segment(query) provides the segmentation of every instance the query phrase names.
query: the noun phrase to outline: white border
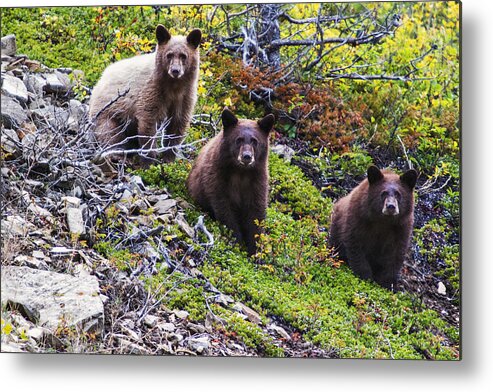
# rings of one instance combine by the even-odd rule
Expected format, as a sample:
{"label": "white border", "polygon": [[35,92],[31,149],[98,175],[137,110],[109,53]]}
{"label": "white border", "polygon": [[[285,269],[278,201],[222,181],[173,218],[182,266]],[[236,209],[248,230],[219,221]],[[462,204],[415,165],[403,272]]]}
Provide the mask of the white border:
{"label": "white border", "polygon": [[[26,355],[0,354],[0,382],[3,390],[58,391],[128,390],[141,391],[167,390],[226,391],[259,390],[280,391],[310,390],[377,391],[468,391],[489,391],[493,382],[492,310],[493,272],[492,248],[492,196],[493,192],[490,159],[493,147],[491,117],[493,113],[492,97],[493,1],[463,0],[463,207],[462,211],[463,227],[463,361],[457,362],[339,360],[296,360],[213,358],[143,357],[74,355]],[[67,0],[63,5],[143,4],[163,4],[156,1],[95,0],[91,1]],[[2,7],[19,6],[62,5],[61,0],[43,0],[39,3],[27,0],[2,0]],[[185,4],[198,1],[182,1],[172,3]],[[214,1],[214,3],[230,3],[236,1]]]}

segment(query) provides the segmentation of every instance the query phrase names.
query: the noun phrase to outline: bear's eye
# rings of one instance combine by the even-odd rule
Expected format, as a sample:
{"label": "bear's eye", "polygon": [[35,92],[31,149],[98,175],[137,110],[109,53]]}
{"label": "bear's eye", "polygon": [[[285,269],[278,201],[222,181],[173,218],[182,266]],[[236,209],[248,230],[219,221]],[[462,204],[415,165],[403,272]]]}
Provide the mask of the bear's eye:
{"label": "bear's eye", "polygon": [[383,191],[381,194],[382,199],[386,199],[388,197],[389,193],[387,191]]}
{"label": "bear's eye", "polygon": [[236,145],[238,146],[244,143],[244,138],[242,137],[240,137],[236,139]]}
{"label": "bear's eye", "polygon": [[171,60],[173,57],[173,53],[168,53],[166,56],[168,60]]}
{"label": "bear's eye", "polygon": [[257,147],[258,143],[257,139],[254,139],[254,137],[251,141],[251,143],[253,147]]}
{"label": "bear's eye", "polygon": [[397,190],[395,193],[395,197],[399,202],[401,199],[401,195]]}
{"label": "bear's eye", "polygon": [[187,55],[182,53],[182,54],[179,55],[179,56],[181,60],[186,60],[187,59]]}

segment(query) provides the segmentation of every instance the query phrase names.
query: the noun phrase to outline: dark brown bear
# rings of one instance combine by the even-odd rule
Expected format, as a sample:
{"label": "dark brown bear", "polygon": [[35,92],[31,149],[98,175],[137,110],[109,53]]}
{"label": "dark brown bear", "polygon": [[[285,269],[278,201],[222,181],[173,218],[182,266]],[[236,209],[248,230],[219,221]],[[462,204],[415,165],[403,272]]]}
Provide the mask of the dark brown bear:
{"label": "dark brown bear", "polygon": [[214,218],[224,224],[232,230],[237,240],[246,244],[249,257],[256,253],[256,245],[255,236],[261,231],[254,220],[262,221],[265,217],[268,198],[268,166],[269,134],[274,124],[275,119],[272,113],[257,121],[238,119],[227,107],[222,114],[223,130],[206,144],[196,160],[187,180],[187,186],[190,194],[195,201]]}
{"label": "dark brown bear", "polygon": [[413,191],[417,178],[417,171],[409,170],[400,176],[387,170],[381,171],[376,166],[371,166],[367,172],[368,176],[348,195],[339,200],[334,206],[330,231],[330,244],[338,250],[340,257],[345,260],[356,274],[364,279],[372,279],[384,287],[390,289],[396,288],[399,272],[409,245],[413,226],[414,197]]}
{"label": "dark brown bear", "polygon": [[[164,140],[164,147],[171,147],[180,143],[190,123],[197,97],[197,87],[199,71],[199,46],[201,39],[201,30],[195,29],[186,36],[172,36],[164,26],[158,25],[156,29],[157,47],[154,53],[142,55],[119,61],[107,67],[93,90],[89,106],[89,116],[95,124],[95,134],[98,141],[105,147],[113,145],[119,149],[139,148],[156,149],[156,129],[165,124],[165,120],[169,121],[165,129],[167,136]],[[156,160],[156,153],[148,150],[147,157],[141,157],[142,164],[146,166]],[[174,160],[175,154],[171,148],[163,153],[162,160],[168,162]]]}

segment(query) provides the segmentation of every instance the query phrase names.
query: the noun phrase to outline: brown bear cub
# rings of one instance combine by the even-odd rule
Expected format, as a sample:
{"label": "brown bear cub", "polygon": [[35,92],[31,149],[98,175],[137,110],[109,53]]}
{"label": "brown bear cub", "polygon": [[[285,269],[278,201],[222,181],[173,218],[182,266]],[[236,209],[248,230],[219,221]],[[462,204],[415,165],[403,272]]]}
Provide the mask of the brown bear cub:
{"label": "brown bear cub", "polygon": [[275,119],[272,113],[257,121],[238,119],[229,109],[225,108],[222,114],[223,130],[206,144],[196,160],[187,180],[187,187],[190,194],[197,204],[210,213],[212,217],[231,229],[238,242],[245,242],[249,257],[257,252],[255,236],[261,232],[255,220],[261,221],[265,219],[268,197],[268,166],[269,134],[274,124]]}
{"label": "brown bear cub", "polygon": [[340,257],[347,261],[352,270],[363,279],[372,279],[382,286],[389,289],[395,289],[402,264],[410,242],[414,219],[414,197],[413,192],[417,179],[417,171],[409,170],[400,176],[388,170],[380,171],[376,166],[370,166],[367,172],[367,178],[363,181],[346,196],[341,199],[334,205],[330,233],[330,244],[338,250]]}
{"label": "brown bear cub", "polygon": [[[93,90],[89,106],[89,115],[95,126],[96,140],[105,147],[112,145],[119,149],[139,148],[156,150],[156,130],[166,124],[162,147],[172,147],[178,145],[182,140],[191,120],[197,97],[197,87],[199,71],[199,46],[201,39],[201,31],[197,29],[190,32],[187,37],[181,36],[172,36],[164,26],[158,25],[156,29],[157,47],[154,53],[142,55],[119,61],[107,67]],[[158,158],[155,151],[148,151],[140,158],[143,166],[147,166]],[[172,148],[164,152],[161,158],[165,162],[170,162],[176,157]]]}

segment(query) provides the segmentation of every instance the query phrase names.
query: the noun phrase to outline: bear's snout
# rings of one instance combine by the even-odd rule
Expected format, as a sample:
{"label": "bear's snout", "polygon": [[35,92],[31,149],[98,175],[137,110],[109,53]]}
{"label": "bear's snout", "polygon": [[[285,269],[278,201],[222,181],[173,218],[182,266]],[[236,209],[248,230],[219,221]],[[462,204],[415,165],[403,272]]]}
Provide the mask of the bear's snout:
{"label": "bear's snout", "polygon": [[238,160],[241,165],[247,166],[251,166],[254,162],[255,161],[253,148],[249,145],[245,145],[240,148],[240,151],[238,156]]}
{"label": "bear's snout", "polygon": [[382,212],[384,215],[388,215],[392,216],[400,214],[399,213],[398,200],[394,197],[388,197],[385,199],[384,206]]}
{"label": "bear's snout", "polygon": [[177,79],[181,77],[183,73],[179,67],[171,67],[168,72],[171,77]]}

